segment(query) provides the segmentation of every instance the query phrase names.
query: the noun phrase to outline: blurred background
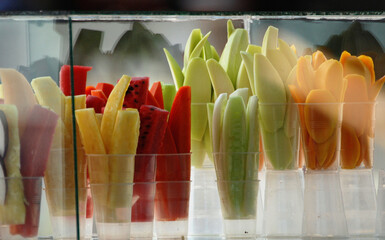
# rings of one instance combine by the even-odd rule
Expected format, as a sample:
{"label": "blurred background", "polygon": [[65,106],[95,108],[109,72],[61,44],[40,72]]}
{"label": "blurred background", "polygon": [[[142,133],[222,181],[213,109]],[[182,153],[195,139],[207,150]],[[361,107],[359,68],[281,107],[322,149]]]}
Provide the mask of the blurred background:
{"label": "blurred background", "polygon": [[381,0],[357,1],[308,0],[282,1],[242,0],[139,0],[68,0],[64,1],[46,0],[0,0],[0,11],[36,11],[41,10],[46,11],[59,10],[68,11],[66,10],[83,11],[174,11],[382,11],[385,7],[385,1]]}

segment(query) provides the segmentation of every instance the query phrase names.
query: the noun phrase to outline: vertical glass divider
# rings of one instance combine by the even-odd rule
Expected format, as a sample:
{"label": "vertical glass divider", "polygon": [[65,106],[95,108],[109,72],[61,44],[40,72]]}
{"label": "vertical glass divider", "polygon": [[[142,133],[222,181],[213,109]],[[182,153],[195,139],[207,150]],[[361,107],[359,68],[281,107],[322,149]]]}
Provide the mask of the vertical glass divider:
{"label": "vertical glass divider", "polygon": [[74,85],[73,57],[72,36],[72,19],[69,15],[68,19],[69,29],[69,52],[71,73],[70,78],[71,76],[71,101],[72,107],[71,105],[72,111],[72,121],[73,129],[72,127],[73,135],[73,140],[74,168],[75,188],[75,192],[76,218],[76,225],[77,239],[80,240],[80,234],[79,213],[78,191],[78,180],[77,175],[78,177],[77,160],[77,149],[76,128],[75,112]]}

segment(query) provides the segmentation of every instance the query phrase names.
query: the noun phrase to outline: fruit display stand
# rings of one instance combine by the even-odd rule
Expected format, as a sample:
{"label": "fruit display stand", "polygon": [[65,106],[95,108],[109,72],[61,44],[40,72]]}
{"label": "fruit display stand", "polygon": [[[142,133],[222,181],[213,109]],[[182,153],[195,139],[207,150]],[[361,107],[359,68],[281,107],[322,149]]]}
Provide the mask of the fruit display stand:
{"label": "fruit display stand", "polygon": [[[383,193],[384,145],[385,95],[379,83],[385,74],[384,63],[385,31],[382,14],[344,14],[282,13],[274,15],[265,13],[171,14],[156,13],[66,14],[52,13],[13,13],[0,15],[0,78],[1,82],[0,131],[5,137],[0,150],[0,239],[235,239],[288,239],[326,237],[381,239],[384,232]],[[365,83],[366,95],[361,88],[344,88],[345,99],[336,100],[341,118],[323,118],[320,108],[333,113],[332,98],[323,91],[310,92],[321,88],[333,93],[338,92],[338,84],[326,81],[335,70],[317,70],[315,65],[333,57],[342,66],[349,60],[362,55],[369,56],[360,62],[361,72],[354,68],[346,70],[357,78],[361,73],[371,81]],[[347,132],[343,119],[349,119],[371,139],[362,163],[356,160],[364,153],[359,131]],[[306,90],[308,101],[302,101],[297,89]],[[370,124],[362,123],[363,116],[374,116]],[[225,173],[223,161],[232,162],[229,172]],[[13,206],[25,210],[10,214]],[[313,57],[311,72],[306,62]],[[225,105],[240,103],[225,111]],[[309,119],[319,122],[309,125]],[[27,181],[36,178],[35,185]],[[313,77],[312,85],[305,82]],[[330,218],[323,222],[324,213]]]}

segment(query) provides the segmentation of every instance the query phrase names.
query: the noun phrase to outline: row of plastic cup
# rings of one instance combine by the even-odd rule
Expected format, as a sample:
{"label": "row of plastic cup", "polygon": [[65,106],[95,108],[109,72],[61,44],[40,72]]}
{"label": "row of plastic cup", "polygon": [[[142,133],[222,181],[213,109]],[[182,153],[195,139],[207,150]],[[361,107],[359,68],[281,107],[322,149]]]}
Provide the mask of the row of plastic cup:
{"label": "row of plastic cup", "polygon": [[[195,169],[193,181],[116,184],[121,192],[128,191],[135,192],[135,188],[147,190],[146,208],[132,208],[139,201],[134,196],[126,207],[121,206],[107,210],[95,200],[94,219],[96,227],[94,234],[100,239],[150,239],[154,237],[161,238],[182,238],[186,236],[244,238],[254,238],[258,236],[281,237],[297,237],[310,236],[316,233],[320,236],[328,234],[335,237],[346,237],[350,234],[354,236],[379,237],[385,237],[385,171],[379,171],[378,176],[377,207],[373,213],[372,206],[361,204],[369,211],[360,213],[358,208],[354,217],[364,224],[364,228],[360,225],[353,225],[349,223],[348,210],[345,217],[342,209],[349,209],[344,198],[340,201],[338,186],[340,180],[336,173],[305,175],[305,179],[311,187],[305,188],[304,193],[298,191],[297,184],[302,184],[301,173],[289,171],[285,176],[276,172],[266,173],[264,191],[259,190],[258,198],[254,205],[250,205],[249,210],[255,208],[256,215],[243,218],[238,215],[236,218],[232,217],[233,211],[220,205],[224,201],[223,196],[223,186],[238,189],[247,182],[238,181],[230,182],[226,181],[220,182],[213,177],[207,177],[214,172],[212,168],[206,169]],[[86,211],[86,202],[84,197],[78,204],[79,229],[76,223],[77,214],[75,209],[52,203],[48,196],[48,205],[50,212],[54,239],[76,239],[78,229],[82,238],[91,237],[91,233],[85,231]],[[153,220],[144,219],[140,220],[138,216],[152,216],[154,212],[149,206],[164,205],[164,200],[155,194],[157,186],[173,189],[184,187],[189,188],[192,183],[191,198],[181,199],[179,195],[168,195],[167,206],[180,210],[177,206],[187,206],[191,204],[189,211],[185,212],[187,218],[174,220],[157,218],[161,213],[155,211],[155,216]],[[36,215],[34,219],[40,221],[40,200],[43,187],[41,178],[6,178],[7,184],[12,185],[20,180],[34,189],[27,197],[33,200],[26,205],[26,211]],[[3,223],[1,226],[0,239],[25,239],[12,235],[16,225]],[[25,233],[36,231],[47,226],[31,221],[26,221],[23,227]],[[14,218],[22,210],[16,203],[12,204],[12,196],[8,195],[8,203],[7,207],[13,209]],[[106,191],[107,185],[96,185],[90,187],[94,191]],[[59,195],[63,195],[64,189],[57,189],[53,191]],[[111,221],[111,211],[120,221]],[[79,195],[86,194],[82,189],[78,189]],[[341,186],[343,195],[347,186]],[[137,221],[132,221],[132,215],[136,215]],[[25,218],[33,219],[29,214],[25,214]],[[206,180],[201,181],[200,177],[206,176]],[[374,213],[374,222],[369,220]],[[51,190],[45,189],[46,194]],[[317,201],[324,202],[317,205]]]}

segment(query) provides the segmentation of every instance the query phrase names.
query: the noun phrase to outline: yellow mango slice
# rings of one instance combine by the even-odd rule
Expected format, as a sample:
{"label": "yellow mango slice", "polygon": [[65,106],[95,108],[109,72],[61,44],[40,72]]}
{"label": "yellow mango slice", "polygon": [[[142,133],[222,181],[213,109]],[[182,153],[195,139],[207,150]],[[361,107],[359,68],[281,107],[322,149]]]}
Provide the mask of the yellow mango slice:
{"label": "yellow mango slice", "polygon": [[325,142],[328,138],[332,136],[336,128],[338,120],[339,109],[340,105],[336,104],[336,100],[329,90],[323,89],[314,89],[316,90],[311,90],[306,99],[306,103],[304,110],[304,117],[306,128],[309,133],[311,137],[316,143],[320,143]]}
{"label": "yellow mango slice", "polygon": [[122,109],[124,97],[129,85],[131,79],[128,75],[123,75],[111,92],[105,107],[101,124],[101,135],[107,152],[109,152],[112,133],[114,128],[117,112]]}
{"label": "yellow mango slice", "polygon": [[128,108],[128,109],[118,111],[117,116],[116,122],[113,131],[111,141],[110,150],[109,154],[135,154],[136,152],[138,142],[140,123],[139,113],[137,109]]}
{"label": "yellow mango slice", "polygon": [[[132,188],[128,186],[120,184],[123,183],[131,183],[133,182],[135,166],[135,155],[138,142],[140,123],[139,112],[135,109],[127,109],[123,110],[118,110],[117,117],[112,135],[110,150],[110,155],[108,160],[109,164],[109,183],[120,183],[118,184],[111,184],[109,190],[108,197],[108,205],[111,209],[115,209],[115,207],[125,207],[131,203],[130,199],[132,196]],[[121,156],[125,153],[124,157]]]}
{"label": "yellow mango slice", "polygon": [[[84,109],[80,109],[75,111],[76,120],[79,127],[80,134],[84,147],[86,154],[106,154],[106,152],[95,115],[95,112],[93,108],[86,108]],[[108,169],[104,170],[107,171]]]}
{"label": "yellow mango slice", "polygon": [[357,136],[355,129],[349,126],[345,126],[343,125],[341,129],[341,157],[340,161],[342,169],[351,169],[355,168],[360,156],[360,143]]}

